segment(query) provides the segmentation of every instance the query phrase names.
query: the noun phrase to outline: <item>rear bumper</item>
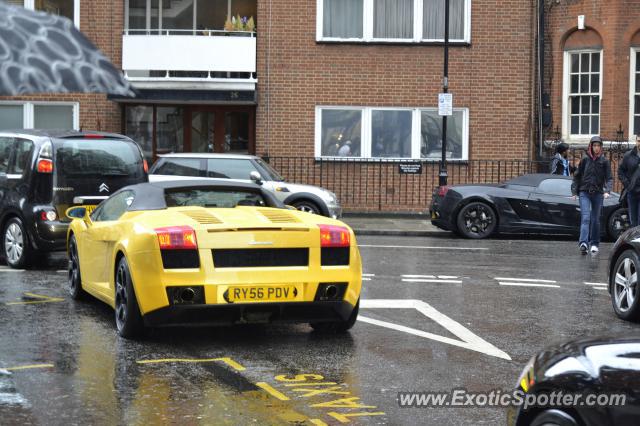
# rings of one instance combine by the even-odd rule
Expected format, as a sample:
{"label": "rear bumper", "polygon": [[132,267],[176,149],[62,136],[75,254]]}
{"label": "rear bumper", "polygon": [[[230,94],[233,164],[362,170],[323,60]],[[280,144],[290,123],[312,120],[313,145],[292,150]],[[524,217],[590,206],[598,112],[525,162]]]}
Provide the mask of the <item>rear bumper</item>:
{"label": "rear bumper", "polygon": [[226,305],[193,305],[169,306],[152,311],[143,316],[145,325],[151,327],[193,325],[211,326],[250,323],[299,323],[337,321],[346,321],[354,308],[348,301],[333,301],[331,302],[298,302],[230,304]]}
{"label": "rear bumper", "polygon": [[51,251],[64,250],[66,246],[67,233],[69,226],[69,222],[52,221],[54,222],[47,222],[36,220],[33,235],[36,248],[40,250]]}

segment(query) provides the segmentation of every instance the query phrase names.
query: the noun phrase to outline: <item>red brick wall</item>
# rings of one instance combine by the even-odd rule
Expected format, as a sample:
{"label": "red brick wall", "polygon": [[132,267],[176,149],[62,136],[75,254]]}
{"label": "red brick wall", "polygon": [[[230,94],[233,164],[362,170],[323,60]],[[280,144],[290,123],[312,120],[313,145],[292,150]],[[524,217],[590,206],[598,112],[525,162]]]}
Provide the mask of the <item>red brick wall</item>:
{"label": "red brick wall", "polygon": [[563,54],[566,40],[570,38],[572,47],[576,47],[578,42],[576,38],[584,37],[573,32],[577,31],[578,15],[585,15],[585,23],[588,31],[592,31],[598,34],[602,41],[603,55],[601,115],[600,134],[606,138],[614,138],[620,122],[626,139],[629,135],[629,76],[630,68],[629,55],[632,37],[640,31],[640,1],[636,0],[559,0],[548,3],[548,19],[545,68],[545,90],[550,93],[553,121],[552,127],[562,127]]}
{"label": "red brick wall", "polygon": [[[316,44],[316,0],[258,0],[258,79],[259,103],[257,111],[257,154],[314,156],[315,105],[426,107],[437,107],[437,94],[441,91],[443,67],[443,47],[433,45]],[[450,90],[453,94],[454,107],[469,107],[469,159],[504,158],[530,158],[533,124],[531,120],[535,15],[535,1],[511,0],[472,0],[471,45],[450,47]]]}
{"label": "red brick wall", "polygon": [[[81,0],[80,30],[119,68],[122,55],[122,30],[124,26],[124,0]],[[106,95],[96,94],[82,94],[73,93],[69,94],[57,95],[51,94],[14,97],[0,97],[0,101],[11,100],[36,101],[53,101],[80,102],[80,112],[79,123],[81,128],[85,130],[96,130],[121,132],[121,117],[119,105],[106,99]]]}

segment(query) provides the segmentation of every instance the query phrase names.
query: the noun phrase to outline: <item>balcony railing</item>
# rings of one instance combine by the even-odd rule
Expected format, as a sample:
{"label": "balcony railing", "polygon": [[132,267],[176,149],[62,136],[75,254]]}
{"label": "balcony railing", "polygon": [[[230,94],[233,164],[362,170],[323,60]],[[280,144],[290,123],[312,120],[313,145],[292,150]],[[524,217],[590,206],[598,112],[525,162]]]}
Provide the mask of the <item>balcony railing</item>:
{"label": "balcony railing", "polygon": [[129,79],[135,82],[160,83],[160,84],[193,82],[206,83],[243,84],[255,87],[256,79],[256,32],[205,30],[181,30],[165,29],[163,30],[126,30],[123,35],[122,67]]}

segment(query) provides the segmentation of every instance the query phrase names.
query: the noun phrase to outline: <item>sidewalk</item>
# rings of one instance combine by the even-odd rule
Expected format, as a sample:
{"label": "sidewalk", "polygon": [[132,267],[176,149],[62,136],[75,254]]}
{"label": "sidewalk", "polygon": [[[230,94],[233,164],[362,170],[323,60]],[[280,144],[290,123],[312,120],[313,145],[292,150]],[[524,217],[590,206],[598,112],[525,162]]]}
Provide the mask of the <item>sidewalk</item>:
{"label": "sidewalk", "polygon": [[451,236],[450,232],[442,230],[432,225],[428,216],[420,215],[383,215],[351,214],[346,213],[341,219],[353,229],[356,235],[368,235],[419,236],[427,237],[430,236]]}

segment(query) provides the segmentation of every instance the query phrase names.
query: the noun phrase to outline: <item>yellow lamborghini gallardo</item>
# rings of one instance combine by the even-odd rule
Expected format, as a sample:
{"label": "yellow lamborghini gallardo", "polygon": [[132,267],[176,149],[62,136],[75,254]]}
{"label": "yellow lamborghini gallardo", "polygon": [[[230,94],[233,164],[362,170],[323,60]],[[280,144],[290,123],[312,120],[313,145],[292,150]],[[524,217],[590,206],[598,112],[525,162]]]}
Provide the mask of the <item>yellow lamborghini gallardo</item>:
{"label": "yellow lamborghini gallardo", "polygon": [[225,180],[185,180],[141,184],[122,188],[90,213],[85,207],[70,208],[66,214],[72,219],[67,240],[69,263],[68,283],[71,296],[78,300],[88,293],[112,306],[115,310],[116,327],[121,336],[129,338],[139,336],[147,327],[193,324],[206,325],[280,321],[307,322],[318,331],[345,331],[352,327],[357,318],[361,285],[361,260],[352,230],[341,221],[288,209],[269,193],[256,185]]}

